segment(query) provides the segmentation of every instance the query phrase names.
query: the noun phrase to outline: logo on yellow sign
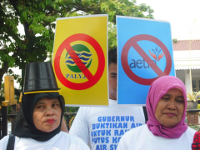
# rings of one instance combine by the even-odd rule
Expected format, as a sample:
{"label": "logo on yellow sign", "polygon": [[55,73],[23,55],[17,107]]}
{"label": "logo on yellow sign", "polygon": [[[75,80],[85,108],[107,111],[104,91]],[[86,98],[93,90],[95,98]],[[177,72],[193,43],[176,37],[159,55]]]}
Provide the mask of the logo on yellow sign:
{"label": "logo on yellow sign", "polygon": [[[79,58],[87,68],[89,68],[92,62],[92,54],[89,49],[89,48],[82,44],[75,44],[77,45],[73,45],[72,47],[75,52]],[[73,79],[84,79],[86,78],[82,73],[78,66],[77,65],[74,61],[72,57],[67,53],[65,59],[66,57],[65,61],[66,59],[65,63],[69,70],[70,70],[75,73],[73,74],[66,74],[66,78]]]}

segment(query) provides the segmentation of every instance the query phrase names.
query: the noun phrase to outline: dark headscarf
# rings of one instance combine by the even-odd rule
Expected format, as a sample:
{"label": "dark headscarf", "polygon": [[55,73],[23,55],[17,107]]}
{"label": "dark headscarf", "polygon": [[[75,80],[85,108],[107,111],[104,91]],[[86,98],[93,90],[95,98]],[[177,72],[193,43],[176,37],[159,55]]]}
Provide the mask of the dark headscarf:
{"label": "dark headscarf", "polygon": [[[50,139],[58,133],[60,132],[61,128],[62,117],[64,112],[64,98],[56,92],[51,92],[53,93],[43,93],[31,94],[23,95],[22,100],[22,106],[19,111],[17,118],[16,125],[14,133],[14,135],[23,138],[30,138],[34,139],[38,141],[46,141]],[[35,106],[40,99],[42,99],[43,98],[48,98],[52,99],[56,98],[59,100],[62,112],[61,116],[61,120],[60,125],[56,129],[51,132],[47,133],[37,129],[34,124],[33,121],[33,111]]]}

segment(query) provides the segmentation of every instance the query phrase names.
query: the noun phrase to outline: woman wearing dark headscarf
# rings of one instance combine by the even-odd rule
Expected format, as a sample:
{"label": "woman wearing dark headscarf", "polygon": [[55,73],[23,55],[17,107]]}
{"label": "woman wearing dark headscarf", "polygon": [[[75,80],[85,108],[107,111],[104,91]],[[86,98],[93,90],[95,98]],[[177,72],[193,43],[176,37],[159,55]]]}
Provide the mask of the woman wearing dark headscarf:
{"label": "woman wearing dark headscarf", "polygon": [[[65,132],[60,131],[62,119],[64,111],[64,101],[63,97],[56,92],[49,93],[43,93],[31,94],[23,95],[22,102],[22,106],[17,117],[16,128],[15,133],[14,131],[15,139],[14,150],[38,150],[36,149],[43,150],[89,150],[88,146],[80,139],[69,134]],[[5,136],[0,142],[0,150],[6,150],[7,145],[9,136]]]}
{"label": "woman wearing dark headscarf", "polygon": [[148,114],[148,119],[147,124],[131,130],[126,133],[121,139],[118,146],[117,150],[191,150],[191,146],[195,130],[187,126],[184,121],[186,116],[187,100],[186,89],[184,85],[181,80],[175,77],[171,76],[163,76],[154,81],[150,87],[147,97],[146,102],[146,106]]}

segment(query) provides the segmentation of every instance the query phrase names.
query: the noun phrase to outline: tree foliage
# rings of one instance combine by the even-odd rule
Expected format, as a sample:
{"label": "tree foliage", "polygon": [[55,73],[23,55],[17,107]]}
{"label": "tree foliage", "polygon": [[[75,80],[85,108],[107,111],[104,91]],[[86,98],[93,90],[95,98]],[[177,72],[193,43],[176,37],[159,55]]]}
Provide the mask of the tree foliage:
{"label": "tree foliage", "polygon": [[177,43],[178,41],[176,38],[172,40],[174,42],[172,43]]}
{"label": "tree foliage", "polygon": [[[110,23],[109,26],[109,48],[116,46],[116,33],[115,22],[116,24],[115,16],[120,15],[138,17],[154,18],[152,15],[153,11],[150,7],[143,4],[136,6],[136,0],[70,0],[0,0],[0,83],[2,82],[2,78],[5,73],[14,74],[8,67],[18,67],[22,70],[27,62],[37,62],[44,61],[48,57],[50,57],[53,47],[54,36],[55,22],[56,18],[64,17],[69,16],[86,15],[95,14],[108,14]],[[24,34],[20,33],[18,27],[19,23],[23,25]],[[19,78],[16,75],[15,78]]]}

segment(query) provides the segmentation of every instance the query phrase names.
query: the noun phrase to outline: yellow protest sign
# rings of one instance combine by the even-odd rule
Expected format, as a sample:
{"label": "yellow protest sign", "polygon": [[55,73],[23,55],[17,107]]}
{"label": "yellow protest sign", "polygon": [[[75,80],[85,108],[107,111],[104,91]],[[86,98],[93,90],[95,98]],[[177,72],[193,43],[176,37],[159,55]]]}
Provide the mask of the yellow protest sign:
{"label": "yellow protest sign", "polygon": [[91,16],[74,17],[70,17],[57,19],[56,24],[56,31],[54,41],[54,46],[52,62],[56,77],[59,89],[61,88],[60,94],[64,96],[66,104],[70,106],[91,105],[108,105],[108,94],[107,71],[107,25],[108,15],[89,15]]}

